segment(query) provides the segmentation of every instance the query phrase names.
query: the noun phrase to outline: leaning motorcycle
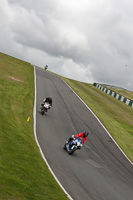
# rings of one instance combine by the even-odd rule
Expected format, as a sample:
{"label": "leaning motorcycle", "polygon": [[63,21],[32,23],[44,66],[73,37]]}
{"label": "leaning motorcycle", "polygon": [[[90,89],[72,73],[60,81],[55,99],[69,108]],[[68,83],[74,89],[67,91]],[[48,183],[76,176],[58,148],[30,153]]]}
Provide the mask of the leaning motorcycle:
{"label": "leaning motorcycle", "polygon": [[83,144],[82,138],[77,137],[79,138],[72,138],[74,139],[68,142],[67,140],[64,146],[64,149],[69,153],[67,154],[72,155],[75,151],[79,149],[80,150],[82,146],[82,142]]}
{"label": "leaning motorcycle", "polygon": [[45,104],[41,104],[41,114],[44,115],[46,111],[47,113],[47,109],[51,108],[50,107],[50,104],[47,102],[43,103]]}

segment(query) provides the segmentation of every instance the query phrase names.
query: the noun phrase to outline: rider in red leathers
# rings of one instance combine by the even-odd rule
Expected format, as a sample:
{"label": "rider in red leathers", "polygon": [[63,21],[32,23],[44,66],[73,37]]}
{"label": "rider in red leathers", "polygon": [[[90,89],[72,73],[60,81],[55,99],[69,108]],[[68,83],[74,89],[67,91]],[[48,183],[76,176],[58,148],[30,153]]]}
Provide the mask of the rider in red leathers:
{"label": "rider in red leathers", "polygon": [[87,136],[90,134],[86,131],[81,133],[80,133],[74,136],[75,138],[79,137],[83,139],[83,143],[82,144],[84,145],[87,139]]}
{"label": "rider in red leathers", "polygon": [[72,137],[70,137],[66,143],[68,143],[75,138],[78,138],[79,137],[83,139],[83,143],[82,144],[84,145],[87,139],[87,137],[89,134],[89,132],[87,131],[85,131],[76,135],[72,135]]}

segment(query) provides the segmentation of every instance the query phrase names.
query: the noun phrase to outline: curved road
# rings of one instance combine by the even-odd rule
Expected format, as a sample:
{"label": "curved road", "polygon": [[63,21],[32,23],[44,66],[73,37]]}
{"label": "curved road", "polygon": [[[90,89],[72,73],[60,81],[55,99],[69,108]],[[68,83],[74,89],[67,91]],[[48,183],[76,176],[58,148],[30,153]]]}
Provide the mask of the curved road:
{"label": "curved road", "polygon": [[[56,75],[43,70],[43,69],[36,67],[37,96],[36,113],[36,122],[37,126],[36,129],[38,142],[52,170],[65,189],[74,200],[133,200],[133,165],[128,161],[115,144],[98,121],[93,115],[68,86]],[[76,151],[72,156],[68,155],[63,148],[63,146],[67,138],[74,134],[84,131],[85,130],[89,130],[90,134],[85,145],[80,151]],[[53,100],[53,106],[43,117],[40,113],[40,105],[43,98],[48,96],[52,96]]]}

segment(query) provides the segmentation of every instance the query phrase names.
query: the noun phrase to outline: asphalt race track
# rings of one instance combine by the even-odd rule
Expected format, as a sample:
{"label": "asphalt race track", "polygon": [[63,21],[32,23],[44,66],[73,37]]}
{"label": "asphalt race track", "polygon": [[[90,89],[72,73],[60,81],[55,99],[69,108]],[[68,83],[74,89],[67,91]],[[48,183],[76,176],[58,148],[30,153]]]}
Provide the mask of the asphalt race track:
{"label": "asphalt race track", "polygon": [[[99,122],[68,86],[56,75],[48,72],[40,68],[36,67],[37,96],[36,111],[36,126],[37,138],[41,148],[52,170],[64,188],[74,200],[133,200],[133,166],[125,157],[103,128]],[[81,150],[77,150],[71,157],[63,148],[65,142],[70,136],[85,131],[83,130],[88,130],[90,134],[85,145]],[[40,115],[40,106],[43,99],[48,96],[52,96],[53,100],[53,107],[44,115]]]}

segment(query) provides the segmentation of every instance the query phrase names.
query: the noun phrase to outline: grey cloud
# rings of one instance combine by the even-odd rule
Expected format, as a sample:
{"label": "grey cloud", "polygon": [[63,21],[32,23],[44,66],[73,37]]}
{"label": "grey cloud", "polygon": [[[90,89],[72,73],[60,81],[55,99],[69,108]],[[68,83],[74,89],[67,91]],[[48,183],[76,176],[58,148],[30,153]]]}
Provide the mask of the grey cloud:
{"label": "grey cloud", "polygon": [[[0,9],[0,24],[1,48],[5,53],[11,52],[12,54],[31,62],[35,62],[35,64],[42,66],[46,63],[50,65],[50,69],[62,75],[82,81],[93,82],[93,81],[114,84],[133,90],[132,76],[133,70],[132,66],[133,64],[133,24],[132,20],[133,14],[133,3],[129,0],[126,1],[122,0],[114,1],[116,0],[101,1],[97,0],[93,1],[89,0],[84,1],[68,0],[69,1],[63,0],[37,0],[39,1],[32,0],[26,1],[28,0],[1,0],[2,9]],[[9,44],[7,50],[7,40]]]}

